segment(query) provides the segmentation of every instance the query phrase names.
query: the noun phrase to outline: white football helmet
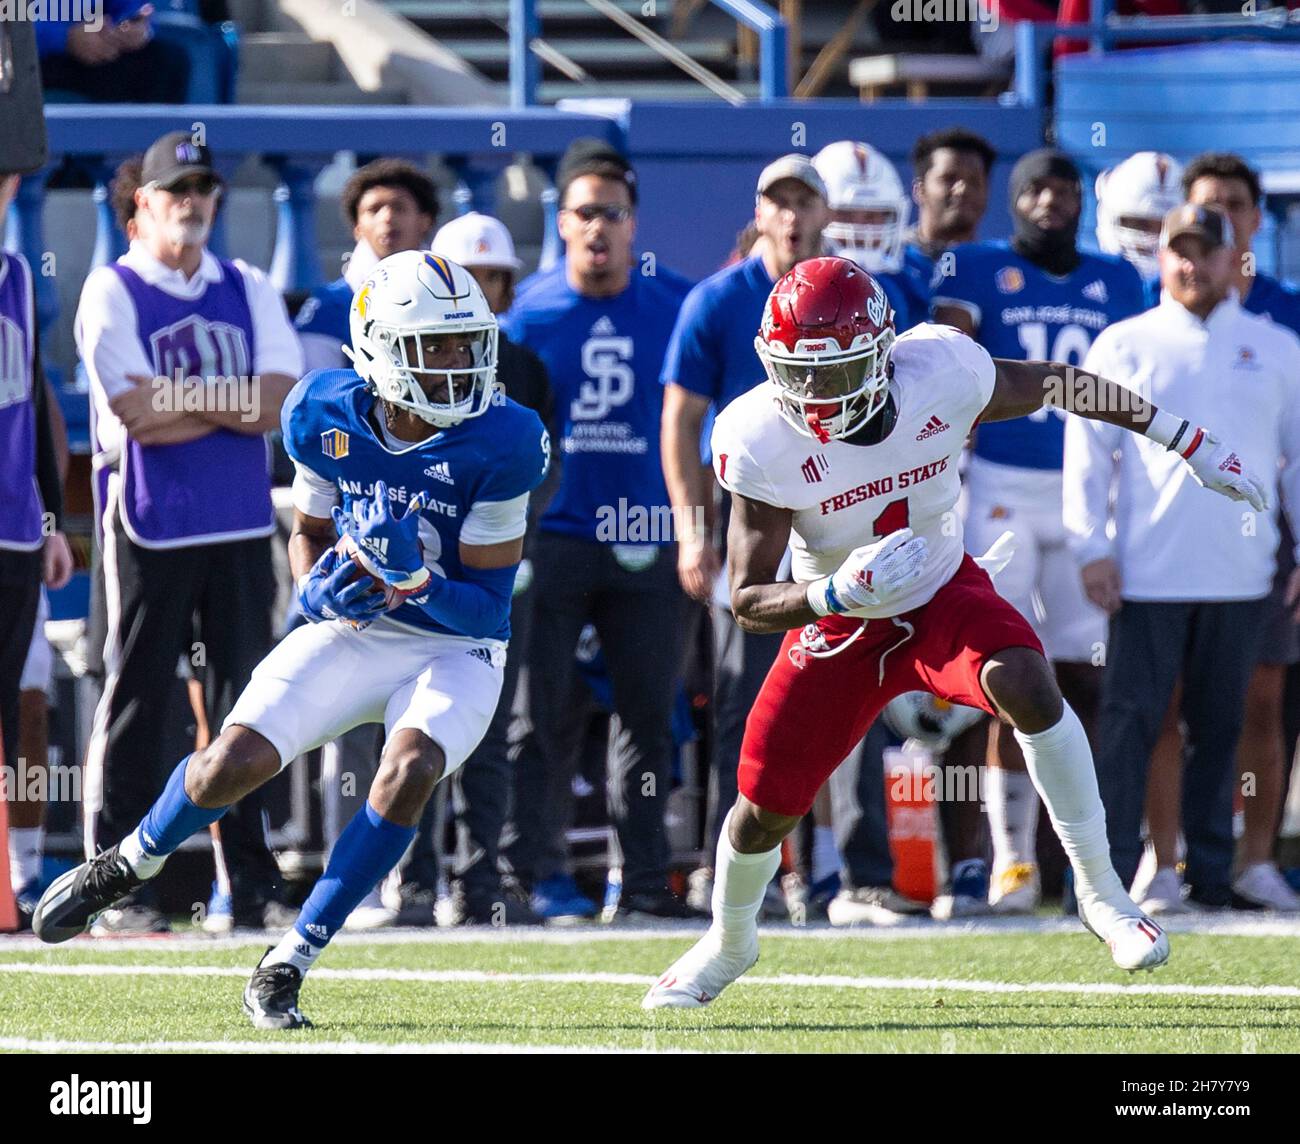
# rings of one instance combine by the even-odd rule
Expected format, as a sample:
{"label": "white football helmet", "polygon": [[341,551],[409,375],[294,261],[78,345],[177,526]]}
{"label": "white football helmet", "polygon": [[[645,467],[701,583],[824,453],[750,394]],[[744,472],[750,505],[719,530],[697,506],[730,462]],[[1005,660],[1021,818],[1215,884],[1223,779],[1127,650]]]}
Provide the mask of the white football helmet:
{"label": "white football helmet", "polygon": [[905,740],[914,740],[926,746],[939,750],[945,749],[956,737],[979,721],[986,714],[979,709],[950,703],[924,691],[912,691],[898,696],[888,703],[881,714],[885,724],[895,735]]}
{"label": "white football helmet", "polygon": [[1158,274],[1158,248],[1160,225],[1168,212],[1183,202],[1181,165],[1168,154],[1145,150],[1135,154],[1097,177],[1095,189],[1098,200],[1096,234],[1102,252],[1121,255],[1134,266],[1145,279]]}
{"label": "white football helmet", "polygon": [[[464,267],[430,252],[414,250],[397,253],[379,262],[354,296],[350,312],[351,349],[344,347],[357,371],[383,401],[409,411],[442,429],[486,412],[495,389],[499,326],[476,280]],[[460,333],[470,340],[472,365],[465,368],[434,368],[425,364],[427,353],[425,338]],[[421,384],[422,377],[431,386],[432,398]]]}
{"label": "white football helmet", "polygon": [[[902,268],[904,233],[910,217],[911,203],[894,165],[878,150],[866,143],[845,140],[829,144],[814,157],[813,164],[826,185],[832,221],[825,226],[823,235],[833,254],[852,260],[870,273],[894,273]],[[837,212],[876,211],[881,217],[876,222],[856,222],[836,218]]]}

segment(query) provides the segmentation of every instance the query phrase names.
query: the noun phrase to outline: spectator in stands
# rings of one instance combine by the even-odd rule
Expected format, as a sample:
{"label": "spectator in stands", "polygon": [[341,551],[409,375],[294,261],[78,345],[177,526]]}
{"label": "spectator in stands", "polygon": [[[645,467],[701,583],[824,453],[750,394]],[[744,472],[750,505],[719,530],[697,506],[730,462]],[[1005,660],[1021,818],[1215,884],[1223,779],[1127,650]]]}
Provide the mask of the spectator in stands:
{"label": "spectator in stands", "polygon": [[96,102],[134,102],[176,104],[185,102],[191,67],[186,55],[154,40],[152,27],[153,5],[135,0],[109,0],[93,8],[99,19],[88,21],[45,19],[36,24],[43,85],[47,91],[67,91]]}
{"label": "spectator in stands", "polygon": [[[1283,699],[1288,667],[1300,660],[1300,631],[1284,602],[1285,588],[1294,567],[1294,537],[1284,513],[1279,519],[1280,541],[1277,552],[1277,568],[1266,607],[1260,656],[1247,692],[1244,723],[1237,752],[1238,773],[1244,793],[1244,829],[1238,852],[1240,871],[1232,886],[1234,904],[1244,907],[1300,911],[1300,897],[1284,880],[1273,858],[1295,741],[1284,732]],[[1239,155],[1208,152],[1195,158],[1182,174],[1182,192],[1196,205],[1217,207],[1229,217],[1235,241],[1232,284],[1244,311],[1269,318],[1300,335],[1300,295],[1274,278],[1256,271],[1253,241],[1260,227],[1262,194],[1258,175]],[[1153,759],[1147,810],[1155,863],[1150,883],[1142,888],[1142,898],[1159,913],[1187,909],[1181,898],[1181,883],[1176,872],[1183,746],[1173,703]]]}
{"label": "spectator in stands", "polygon": [[340,278],[313,290],[296,314],[295,323],[302,346],[305,373],[318,368],[339,368],[347,365],[341,348],[349,342],[349,314],[353,294],[377,262],[393,253],[424,248],[434,227],[439,208],[436,187],[428,175],[407,160],[383,157],[357,169],[344,185],[340,205],[357,243]]}
{"label": "spectator in stands", "polygon": [[[91,383],[97,506],[102,527],[110,625],[104,653],[107,677],[86,756],[86,850],[123,834],[147,809],[165,753],[170,689],[178,661],[201,652],[206,668],[209,726],[218,725],[270,644],[270,602],[274,592],[269,539],[274,527],[263,434],[277,426],[281,402],[301,373],[301,354],[281,300],[263,273],[242,263],[219,260],[205,249],[222,187],[208,150],[180,131],[157,139],[142,160],[131,249],[113,264],[93,271],[85,283],[75,323],[77,346]],[[274,897],[277,870],[265,842],[260,803],[222,829],[238,922],[242,907],[255,914]],[[143,894],[100,917],[96,932],[159,931],[167,927],[153,899]],[[199,617],[199,649],[193,648],[195,612]]]}
{"label": "spectator in stands", "polygon": [[[1182,674],[1182,714],[1188,740],[1183,807],[1189,900],[1208,907],[1228,906],[1232,881],[1234,761],[1250,680],[1258,665],[1278,536],[1273,512],[1256,514],[1243,504],[1217,504],[1183,474],[1180,456],[1145,436],[1122,441],[1098,422],[1065,419],[1064,514],[1089,598],[1111,615],[1096,761],[1115,869],[1126,883],[1133,880],[1142,850],[1140,831],[1149,762],[1176,682]],[[1188,203],[1167,215],[1160,243],[1161,305],[1101,331],[1084,361],[1085,370],[1131,386],[1161,407],[1190,410],[1209,431],[1235,442],[1274,506],[1300,507],[1300,341],[1289,329],[1243,310],[1233,290],[1235,242],[1229,219],[1215,208]],[[1300,592],[1300,573],[1295,573],[1289,588]],[[1193,438],[1181,448],[1209,447]],[[1184,435],[1202,433],[1184,423]]]}
{"label": "spectator in stands", "polygon": [[[534,349],[546,365],[555,392],[564,466],[556,496],[540,523],[533,554],[536,599],[526,687],[531,725],[519,761],[516,808],[520,876],[534,889],[534,907],[545,916],[590,915],[595,907],[579,893],[567,869],[566,829],[574,758],[564,747],[575,649],[585,623],[595,623],[608,669],[619,726],[610,754],[609,808],[622,854],[622,897],[617,916],[699,917],[667,887],[669,849],[664,817],[672,769],[671,717],[683,658],[682,633],[686,611],[675,573],[676,547],[671,527],[661,527],[669,500],[659,459],[659,433],[663,391],[657,382],[683,293],[676,282],[639,271],[633,252],[638,184],[630,164],[607,144],[581,140],[566,153],[558,174],[560,234],[567,252],[564,260],[526,284],[502,325],[510,338]],[[642,529],[632,518],[636,513],[657,523]]]}
{"label": "spectator in stands", "polygon": [[[454,921],[461,924],[539,924],[543,920],[530,909],[526,900],[503,887],[500,846],[509,811],[513,774],[508,739],[521,664],[527,658],[532,609],[532,554],[538,514],[555,482],[549,478],[533,495],[523,561],[517,574],[510,616],[511,637],[503,687],[496,714],[483,741],[453,779],[452,797],[457,823],[457,848],[452,887]],[[500,315],[510,309],[520,263],[508,228],[495,218],[472,211],[445,224],[434,237],[432,251],[467,268],[482,288],[493,312]],[[508,397],[535,410],[548,427],[555,409],[545,365],[528,347],[515,343],[503,333],[498,336],[497,379]],[[426,925],[431,921],[437,895],[438,873],[433,835],[436,825],[435,800],[429,801],[402,880],[403,916],[416,915]]]}
{"label": "spectator in stands", "polygon": [[[16,768],[19,757],[20,705],[23,671],[37,620],[42,584],[57,590],[69,581],[73,567],[71,552],[62,531],[62,485],[51,426],[50,395],[40,366],[32,273],[22,255],[0,253],[0,437],[7,445],[0,453],[0,730],[5,764]],[[14,801],[10,810],[9,843],[10,876],[19,904],[20,924],[28,923],[38,895],[43,845],[43,802]],[[4,218],[18,188],[19,175],[0,172],[0,218]]]}
{"label": "spectator in stands", "polygon": [[987,206],[989,176],[997,152],[983,137],[961,128],[949,128],[927,134],[916,141],[911,152],[913,172],[912,197],[918,209],[917,224],[908,235],[904,251],[906,269],[924,285],[928,297],[936,259],[944,252],[959,244],[974,241]]}

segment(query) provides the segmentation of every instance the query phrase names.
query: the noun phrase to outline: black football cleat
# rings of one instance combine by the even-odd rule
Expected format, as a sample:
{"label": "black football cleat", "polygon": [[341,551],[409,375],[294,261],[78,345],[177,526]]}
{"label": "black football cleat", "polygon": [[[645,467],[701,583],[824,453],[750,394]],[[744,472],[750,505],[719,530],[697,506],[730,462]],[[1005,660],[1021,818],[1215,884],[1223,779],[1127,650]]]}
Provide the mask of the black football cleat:
{"label": "black football cleat", "polygon": [[41,898],[32,917],[32,930],[39,939],[48,943],[64,942],[84,932],[97,915],[120,901],[143,883],[120,855],[118,847],[114,846],[54,880]]}
{"label": "black football cleat", "polygon": [[243,1008],[256,1029],[276,1031],[313,1027],[312,1022],[298,1009],[298,999],[304,976],[297,967],[286,963],[264,966],[259,962],[243,992]]}

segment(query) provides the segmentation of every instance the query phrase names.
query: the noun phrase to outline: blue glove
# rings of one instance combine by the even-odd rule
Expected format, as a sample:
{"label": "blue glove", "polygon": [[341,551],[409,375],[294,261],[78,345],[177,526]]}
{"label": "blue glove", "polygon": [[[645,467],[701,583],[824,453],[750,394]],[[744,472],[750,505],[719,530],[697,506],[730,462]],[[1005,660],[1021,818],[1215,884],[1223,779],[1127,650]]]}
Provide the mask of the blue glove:
{"label": "blue glove", "polygon": [[298,590],[298,603],[303,614],[313,623],[339,619],[361,629],[385,611],[385,597],[380,593],[373,593],[373,584],[366,578],[351,582],[358,566],[351,558],[340,562],[338,553],[331,547],[324,552]]}
{"label": "blue glove", "polygon": [[352,516],[336,505],[333,510],[334,520],[340,535],[349,534],[361,550],[358,554],[361,565],[390,586],[411,591],[423,586],[430,575],[425,567],[422,546],[419,540],[419,514],[426,501],[425,493],[416,493],[401,516],[393,515],[386,484],[378,480],[375,484],[373,499],[362,506],[360,518]]}

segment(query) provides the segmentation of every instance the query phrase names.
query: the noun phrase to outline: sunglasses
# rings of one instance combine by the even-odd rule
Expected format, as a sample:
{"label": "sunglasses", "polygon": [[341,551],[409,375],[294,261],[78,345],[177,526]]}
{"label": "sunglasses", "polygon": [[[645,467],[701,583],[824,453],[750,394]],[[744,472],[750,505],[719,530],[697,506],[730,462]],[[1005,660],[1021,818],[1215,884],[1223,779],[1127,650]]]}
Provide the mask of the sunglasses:
{"label": "sunglasses", "polygon": [[202,196],[213,195],[221,186],[221,182],[217,177],[210,175],[196,175],[181,180],[169,186],[155,185],[175,196],[181,197],[191,194]]}
{"label": "sunglasses", "polygon": [[564,208],[567,212],[576,214],[582,222],[587,223],[600,219],[613,223],[622,223],[630,219],[632,215],[632,207],[618,204],[585,204],[576,208]]}

